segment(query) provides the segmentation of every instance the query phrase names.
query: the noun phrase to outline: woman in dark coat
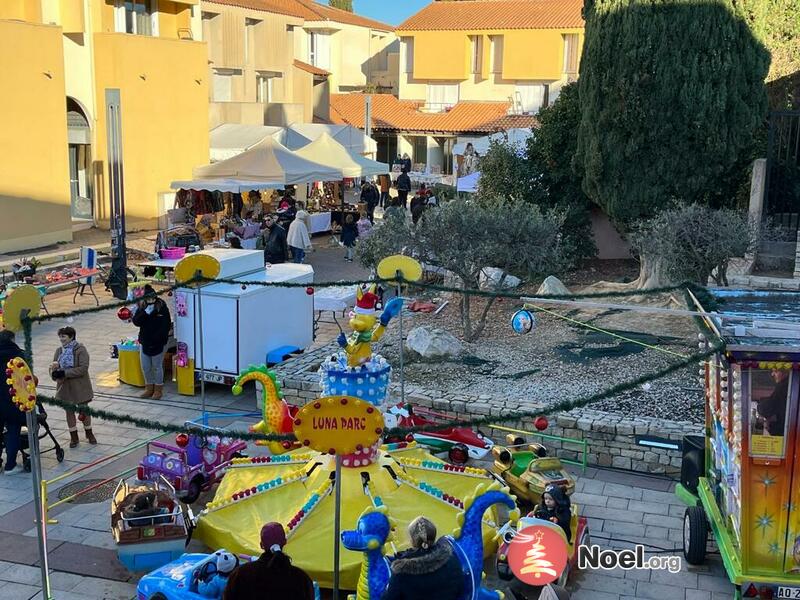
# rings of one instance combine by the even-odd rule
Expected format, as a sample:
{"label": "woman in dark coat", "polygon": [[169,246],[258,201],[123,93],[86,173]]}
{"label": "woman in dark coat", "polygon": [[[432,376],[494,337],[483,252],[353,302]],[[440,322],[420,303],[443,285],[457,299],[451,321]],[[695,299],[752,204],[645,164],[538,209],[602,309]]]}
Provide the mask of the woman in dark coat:
{"label": "woman in dark coat", "polygon": [[566,535],[568,543],[571,539],[571,505],[570,500],[561,486],[551,484],[546,487],[542,497],[541,503],[535,508],[534,517],[555,523],[562,527]]}
{"label": "woman in dark coat", "polygon": [[80,412],[81,407],[92,401],[93,391],[89,370],[90,359],[88,351],[85,346],[76,340],[76,332],[74,328],[68,326],[58,329],[58,335],[61,345],[55,352],[53,361],[50,366],[50,373],[57,386],[56,398],[74,407],[65,410],[67,423],[70,434],[70,448],[76,447],[79,443],[76,415],[76,411],[80,413],[84,428],[87,441],[93,445],[98,443],[92,431],[91,416]]}
{"label": "woman in dark coat", "polygon": [[145,398],[160,399],[163,393],[164,375],[163,365],[165,349],[169,339],[170,330],[172,326],[171,317],[166,303],[156,295],[155,290],[149,285],[144,286],[145,295],[139,302],[132,321],[135,326],[139,327],[140,360],[146,386],[140,397]]}
{"label": "woman in dark coat", "polygon": [[409,526],[408,531],[411,539],[412,549],[398,554],[391,564],[391,578],[381,600],[429,600],[433,597],[437,600],[459,600],[464,592],[464,575],[459,561],[448,542],[443,539],[436,541],[436,529],[434,524],[424,517],[418,517]]}
{"label": "woman in dark coat", "polygon": [[313,582],[303,570],[291,564],[291,560],[283,551],[286,541],[285,531],[280,523],[272,522],[263,526],[261,532],[261,548],[265,551],[256,561],[238,567],[229,578],[223,596],[223,600],[262,600],[269,598],[292,600],[314,600]]}
{"label": "woman in dark coat", "polygon": [[[24,472],[23,466],[16,463],[17,455],[20,448],[20,436],[21,428],[25,421],[24,415],[13,402],[7,385],[0,385],[0,435],[5,427],[4,441],[6,452],[6,460],[4,464],[4,473],[8,474]],[[15,342],[15,334],[9,330],[0,330],[0,364],[3,370],[11,359],[24,357],[22,351]]]}

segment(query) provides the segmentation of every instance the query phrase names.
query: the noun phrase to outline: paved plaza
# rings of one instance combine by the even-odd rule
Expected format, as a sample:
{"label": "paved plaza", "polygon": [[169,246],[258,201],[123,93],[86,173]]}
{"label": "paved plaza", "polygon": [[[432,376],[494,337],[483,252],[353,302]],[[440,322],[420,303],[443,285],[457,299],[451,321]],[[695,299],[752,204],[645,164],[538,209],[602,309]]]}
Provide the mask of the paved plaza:
{"label": "paved plaza", "polygon": [[[577,485],[574,500],[588,518],[592,541],[604,548],[632,548],[632,542],[648,544],[661,554],[681,555],[683,507],[673,494],[674,482],[665,478],[640,476],[617,471],[589,468],[585,474],[575,471]],[[136,577],[125,570],[118,561],[109,529],[109,500],[93,503],[60,505],[50,513],[59,523],[48,526],[47,535],[54,596],[57,600],[127,600],[135,597]],[[179,396],[173,384],[166,385],[164,399],[157,401],[135,398],[139,390],[117,381],[117,360],[110,357],[109,344],[137,332],[131,324],[121,322],[112,310],[38,324],[33,329],[34,363],[39,376],[50,362],[58,342],[55,330],[68,323],[78,331],[78,338],[89,350],[96,395],[92,407],[177,424],[200,414],[200,396]],[[572,600],[727,600],[733,597],[733,588],[725,576],[719,555],[711,553],[706,566],[689,568],[685,565],[680,573],[623,571],[580,573],[571,580]],[[38,555],[33,517],[30,475],[0,476],[0,599],[5,600],[27,600],[40,597]],[[50,407],[48,422],[67,454],[60,464],[52,451],[42,454],[43,477],[47,480],[115,453],[120,456],[61,481],[49,490],[50,504],[59,499],[59,487],[82,480],[110,478],[135,467],[143,451],[139,448],[125,452],[160,434],[123,424],[95,421],[94,429],[99,445],[91,446],[82,439],[77,449],[68,449],[68,435],[62,411]],[[321,249],[310,258],[315,267],[334,280],[364,276],[358,266],[343,262],[339,249]],[[234,397],[226,387],[208,385],[207,398],[209,409],[220,412],[245,412],[257,410],[253,393]],[[47,302],[51,312],[70,310],[73,306],[71,293],[61,292]],[[316,344],[326,343],[338,334],[338,328],[327,323],[320,328]],[[54,394],[53,382],[42,376],[41,393]],[[90,298],[78,299],[77,307],[90,306]],[[49,439],[42,440],[42,451],[52,447]],[[190,549],[202,550],[203,546],[193,540]],[[233,422],[234,427],[244,427],[247,423]]]}

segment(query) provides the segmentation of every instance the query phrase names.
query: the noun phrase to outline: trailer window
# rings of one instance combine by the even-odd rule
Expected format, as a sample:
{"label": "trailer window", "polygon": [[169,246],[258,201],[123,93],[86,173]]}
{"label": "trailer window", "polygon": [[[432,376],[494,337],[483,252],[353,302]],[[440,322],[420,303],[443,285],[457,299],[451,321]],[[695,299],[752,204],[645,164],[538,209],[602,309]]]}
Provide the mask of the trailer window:
{"label": "trailer window", "polygon": [[750,401],[750,456],[784,457],[786,429],[786,418],[792,372],[786,369],[774,369],[770,370],[751,370]]}

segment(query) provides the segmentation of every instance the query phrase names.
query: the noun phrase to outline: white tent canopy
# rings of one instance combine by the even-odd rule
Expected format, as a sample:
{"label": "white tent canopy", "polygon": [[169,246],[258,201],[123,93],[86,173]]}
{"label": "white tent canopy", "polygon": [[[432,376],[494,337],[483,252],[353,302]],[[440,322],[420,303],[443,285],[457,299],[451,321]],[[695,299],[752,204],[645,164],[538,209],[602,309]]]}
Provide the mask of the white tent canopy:
{"label": "white tent canopy", "polygon": [[295,152],[299,156],[311,161],[324,164],[341,170],[343,177],[354,178],[385,174],[390,172],[389,165],[371,160],[351,151],[324,131],[318,138]]}
{"label": "white tent canopy", "polygon": [[363,131],[350,125],[315,124],[309,123],[307,124],[296,124],[288,127],[280,140],[286,147],[292,150],[297,150],[316,140],[324,134],[328,135],[339,143],[352,153],[360,155],[377,153],[377,143],[371,138],[365,135]]}
{"label": "white tent canopy", "polygon": [[454,145],[452,154],[464,156],[467,144],[471,143],[474,149],[480,156],[484,156],[488,151],[491,141],[507,141],[513,145],[519,144],[523,144],[535,134],[532,129],[511,129],[507,131],[497,133],[477,139],[468,139],[461,141]]}
{"label": "white tent canopy", "polygon": [[170,184],[173,189],[179,189],[200,190],[239,193],[245,193],[252,190],[273,189],[282,189],[285,185],[278,183],[260,181],[250,181],[238,179],[212,178],[196,178],[198,179],[174,181]]}
{"label": "white tent canopy", "polygon": [[277,141],[268,137],[246,151],[227,160],[195,168],[193,174],[194,180],[234,180],[245,185],[251,185],[255,183],[268,184],[276,184],[279,188],[285,185],[306,183],[318,181],[335,181],[343,178],[341,170],[323,165],[306,159],[289,150]]}
{"label": "white tent canopy", "polygon": [[212,162],[222,161],[242,153],[267,137],[276,136],[282,136],[284,131],[283,127],[236,124],[221,124],[210,131],[210,157]]}
{"label": "white tent canopy", "polygon": [[473,193],[477,192],[481,174],[480,172],[475,172],[457,179],[457,192],[466,192]]}

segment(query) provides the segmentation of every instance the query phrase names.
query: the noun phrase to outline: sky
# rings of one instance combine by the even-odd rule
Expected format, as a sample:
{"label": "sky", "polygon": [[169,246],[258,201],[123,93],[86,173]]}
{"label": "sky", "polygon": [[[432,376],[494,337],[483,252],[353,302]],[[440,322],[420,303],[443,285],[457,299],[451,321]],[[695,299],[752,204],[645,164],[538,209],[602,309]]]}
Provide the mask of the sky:
{"label": "sky", "polygon": [[[355,13],[387,23],[391,25],[398,25],[425,6],[431,3],[432,0],[353,0],[353,7]],[[326,4],[328,0],[320,0]]]}

